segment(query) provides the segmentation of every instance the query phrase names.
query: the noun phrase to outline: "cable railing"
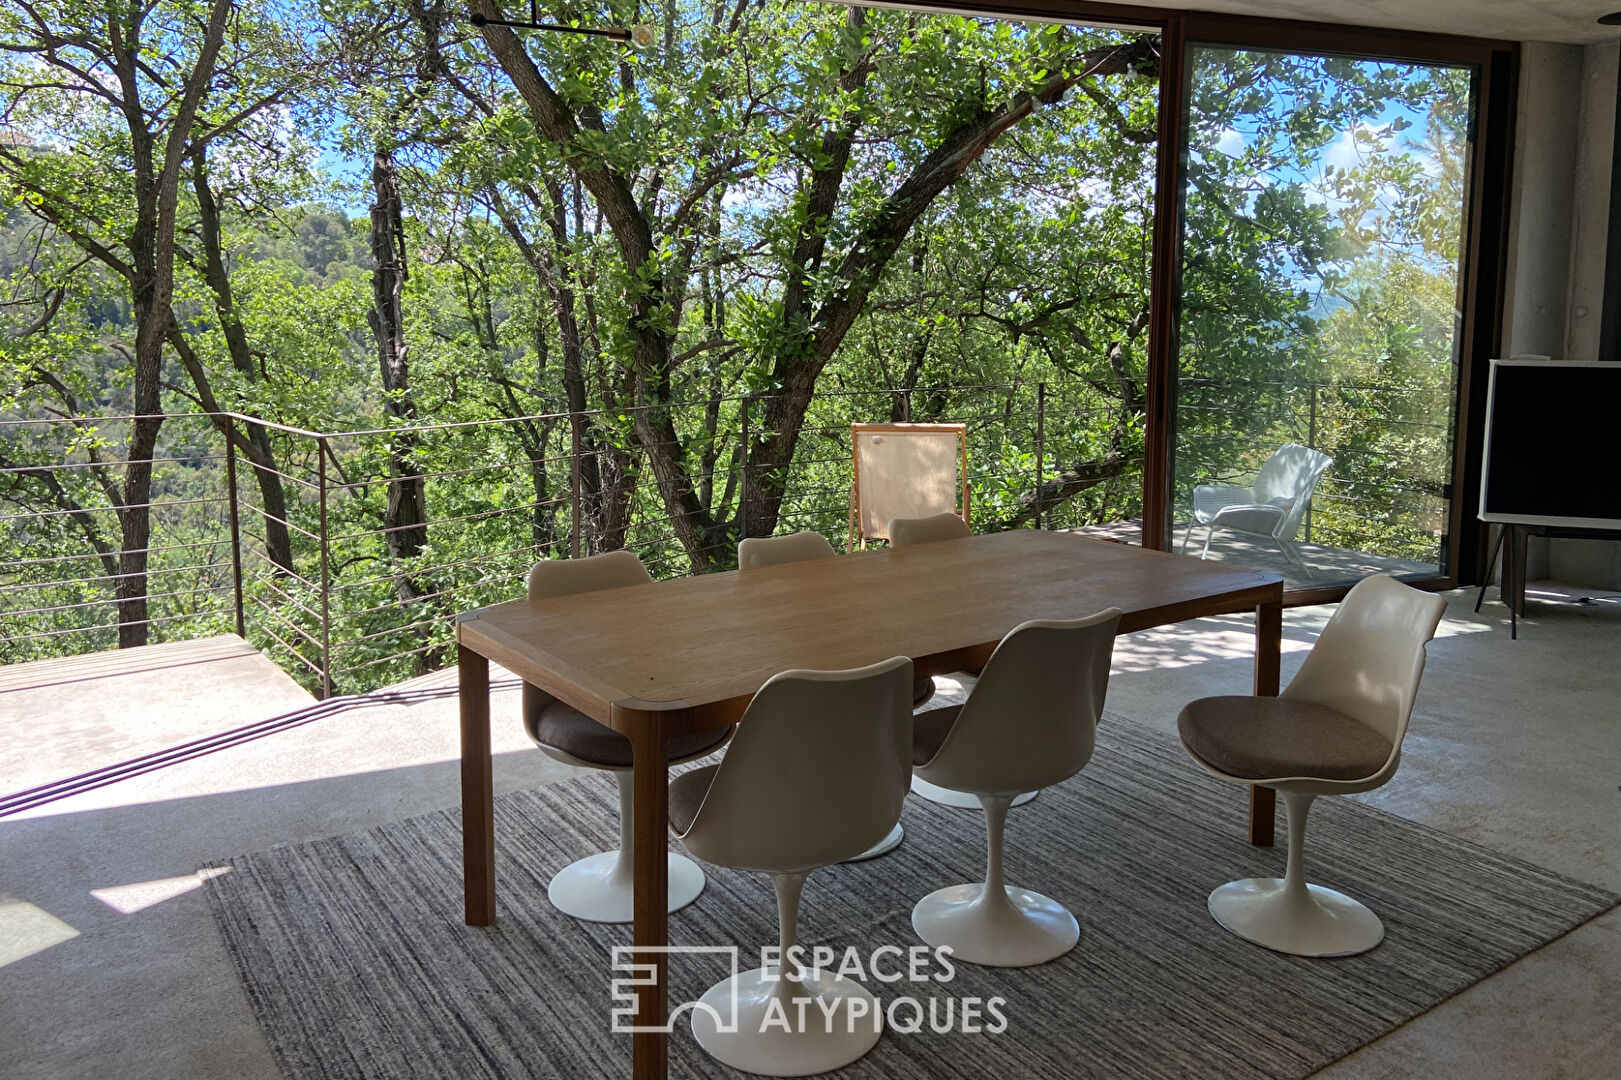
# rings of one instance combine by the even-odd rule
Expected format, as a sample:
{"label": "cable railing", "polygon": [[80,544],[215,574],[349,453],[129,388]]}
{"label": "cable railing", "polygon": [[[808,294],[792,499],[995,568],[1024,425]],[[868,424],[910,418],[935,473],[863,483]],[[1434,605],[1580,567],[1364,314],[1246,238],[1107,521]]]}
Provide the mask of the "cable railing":
{"label": "cable railing", "polygon": [[[788,434],[770,426],[779,404],[771,394],[730,395],[675,403],[321,432],[237,413],[165,415],[149,465],[150,490],[128,499],[126,449],[133,417],[0,419],[0,663],[232,632],[249,640],[320,697],[362,692],[444,667],[454,660],[454,614],[520,595],[526,571],[537,559],[578,557],[621,548],[637,553],[657,578],[729,568],[742,537],[811,528],[841,547],[849,538],[852,422],[929,421],[967,424],[974,528],[1077,528],[1141,518],[1143,491],[1142,421],[1097,387],[1080,379],[1062,382],[823,391],[814,395],[799,421],[787,463],[762,465],[762,448]],[[1212,428],[1179,448],[1178,476],[1234,476],[1270,451],[1267,443],[1295,432],[1349,458],[1382,450],[1320,386],[1290,408],[1256,416],[1235,430]],[[1389,523],[1422,517],[1434,496],[1388,484],[1379,496],[1348,475],[1321,484],[1307,525],[1401,546]],[[125,528],[144,512],[147,532],[125,549]]]}
{"label": "cable railing", "polygon": [[[223,477],[224,445],[209,414],[187,414],[165,419],[164,439],[150,453],[132,461],[124,457],[131,417],[0,419],[0,663],[103,650],[125,642],[132,636],[152,638],[193,637],[230,630],[233,564],[225,521],[233,501]],[[130,542],[126,524],[141,516],[150,530],[144,541]],[[126,486],[129,470],[138,464],[151,476],[146,488]]]}

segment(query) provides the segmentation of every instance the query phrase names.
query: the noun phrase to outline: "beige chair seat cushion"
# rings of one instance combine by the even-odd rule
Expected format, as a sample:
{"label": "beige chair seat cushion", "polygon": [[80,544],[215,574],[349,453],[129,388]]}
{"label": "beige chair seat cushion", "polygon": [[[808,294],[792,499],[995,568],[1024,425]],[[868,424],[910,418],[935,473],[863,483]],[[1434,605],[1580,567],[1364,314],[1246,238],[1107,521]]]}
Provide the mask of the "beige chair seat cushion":
{"label": "beige chair seat cushion", "polygon": [[915,766],[925,765],[935,757],[946,740],[962,709],[962,703],[923,712],[914,718],[913,735],[913,762]]}
{"label": "beige chair seat cushion", "polygon": [[[632,766],[632,749],[628,738],[559,701],[552,701],[542,707],[533,726],[534,738],[537,743],[560,751],[580,760],[605,768],[626,768]],[[693,757],[720,746],[734,730],[729,728],[702,731],[675,737],[667,742],[667,757],[672,761]]]}
{"label": "beige chair seat cushion", "polygon": [[671,780],[668,791],[668,820],[673,831],[677,834],[685,834],[690,828],[698,813],[720,767],[718,763],[684,772]]}
{"label": "beige chair seat cushion", "polygon": [[1177,717],[1182,741],[1190,752],[1212,768],[1235,778],[1260,780],[1299,777],[1333,780],[1360,780],[1375,774],[1388,760],[1393,749],[1390,740],[1359,721],[1322,704],[1284,697],[1224,696],[1193,700]]}

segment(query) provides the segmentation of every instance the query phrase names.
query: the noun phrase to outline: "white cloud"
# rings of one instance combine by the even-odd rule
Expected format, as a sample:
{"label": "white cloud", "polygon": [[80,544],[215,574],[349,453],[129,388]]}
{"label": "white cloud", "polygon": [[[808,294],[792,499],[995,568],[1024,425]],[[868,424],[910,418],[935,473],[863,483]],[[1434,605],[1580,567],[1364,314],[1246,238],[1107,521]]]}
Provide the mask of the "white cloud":
{"label": "white cloud", "polygon": [[1358,148],[1355,133],[1356,127],[1366,128],[1362,124],[1340,132],[1323,153],[1322,164],[1326,167],[1330,166],[1342,169],[1353,168],[1362,162],[1362,155]]}

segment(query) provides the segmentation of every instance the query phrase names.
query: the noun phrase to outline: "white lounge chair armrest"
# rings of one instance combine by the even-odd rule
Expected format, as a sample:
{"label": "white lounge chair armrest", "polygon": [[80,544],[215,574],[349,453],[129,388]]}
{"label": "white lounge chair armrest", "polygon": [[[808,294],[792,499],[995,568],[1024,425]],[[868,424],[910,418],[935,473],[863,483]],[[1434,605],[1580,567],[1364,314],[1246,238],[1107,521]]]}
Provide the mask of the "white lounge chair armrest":
{"label": "white lounge chair armrest", "polygon": [[1255,505],[1255,497],[1252,489],[1226,485],[1199,485],[1194,488],[1194,516],[1199,523],[1208,523],[1224,510],[1229,508]]}
{"label": "white lounge chair armrest", "polygon": [[1213,517],[1219,517],[1228,513],[1247,512],[1268,512],[1282,516],[1287,514],[1289,508],[1273,504],[1253,503],[1233,504],[1226,505],[1217,510]]}

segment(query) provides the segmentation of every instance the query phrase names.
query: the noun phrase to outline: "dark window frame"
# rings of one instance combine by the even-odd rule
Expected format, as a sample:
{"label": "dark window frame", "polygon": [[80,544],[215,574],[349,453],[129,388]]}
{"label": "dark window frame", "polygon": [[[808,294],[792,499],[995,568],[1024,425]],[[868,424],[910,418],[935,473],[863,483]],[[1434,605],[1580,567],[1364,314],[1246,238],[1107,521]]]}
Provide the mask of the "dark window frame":
{"label": "dark window frame", "polygon": [[[1188,106],[1188,43],[1468,67],[1474,69],[1477,100],[1464,213],[1465,225],[1460,266],[1463,316],[1459,336],[1452,480],[1441,574],[1410,583],[1434,591],[1479,583],[1485,569],[1488,531],[1477,518],[1472,493],[1479,489],[1488,362],[1501,350],[1520,49],[1515,41],[1187,10],[1069,0],[932,0],[894,5],[913,9],[1016,19],[1040,19],[1161,32],[1162,44],[1147,386],[1147,438],[1143,471],[1143,545],[1170,551],[1171,465],[1175,435],[1176,338],[1181,290],[1183,120]],[[1349,585],[1288,591],[1286,605],[1338,601]]]}

